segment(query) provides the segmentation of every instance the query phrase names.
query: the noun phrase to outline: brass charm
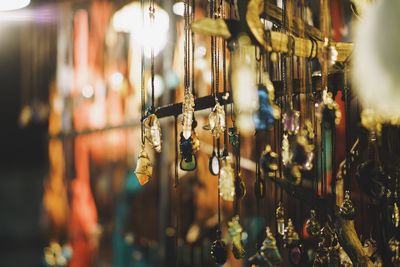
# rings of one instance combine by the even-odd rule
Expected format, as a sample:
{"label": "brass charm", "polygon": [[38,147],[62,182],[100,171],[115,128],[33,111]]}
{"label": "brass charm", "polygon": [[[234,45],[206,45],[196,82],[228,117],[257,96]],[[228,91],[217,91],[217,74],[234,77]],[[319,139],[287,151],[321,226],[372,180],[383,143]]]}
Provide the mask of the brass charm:
{"label": "brass charm", "polygon": [[285,246],[285,247],[293,245],[297,245],[300,239],[299,236],[294,227],[291,219],[288,219],[287,227],[285,228],[283,238]]}
{"label": "brass charm", "polygon": [[350,192],[346,190],[344,200],[341,207],[339,212],[341,217],[347,220],[353,220],[355,215],[355,209],[351,200],[350,199]]}
{"label": "brass charm", "polygon": [[307,220],[306,225],[306,230],[309,235],[314,237],[318,235],[321,229],[321,227],[319,223],[316,219],[316,215],[315,210],[311,210],[310,213],[310,218]]}
{"label": "brass charm", "polygon": [[285,229],[285,218],[284,220],[285,212],[284,207],[283,207],[281,202],[279,202],[278,207],[277,207],[275,215],[276,215],[277,231],[280,235],[284,235]]}
{"label": "brass charm", "polygon": [[243,229],[239,222],[239,217],[237,214],[236,217],[235,215],[229,223],[228,221],[228,231],[232,239],[232,250],[233,254],[236,259],[242,259],[245,255],[245,251],[244,246],[241,239],[242,235]]}
{"label": "brass charm", "polygon": [[260,249],[260,253],[265,259],[269,264],[271,266],[277,266],[282,263],[282,258],[276,244],[276,240],[271,231],[269,227],[266,227],[266,237]]}
{"label": "brass charm", "polygon": [[151,178],[153,169],[152,164],[147,153],[144,148],[144,146],[142,146],[142,148],[138,158],[136,168],[134,172],[139,182],[142,186],[148,182]]}
{"label": "brass charm", "polygon": [[148,141],[152,145],[156,152],[161,152],[162,139],[162,135],[160,126],[160,122],[155,114],[150,114],[143,122],[145,129],[145,136]]}

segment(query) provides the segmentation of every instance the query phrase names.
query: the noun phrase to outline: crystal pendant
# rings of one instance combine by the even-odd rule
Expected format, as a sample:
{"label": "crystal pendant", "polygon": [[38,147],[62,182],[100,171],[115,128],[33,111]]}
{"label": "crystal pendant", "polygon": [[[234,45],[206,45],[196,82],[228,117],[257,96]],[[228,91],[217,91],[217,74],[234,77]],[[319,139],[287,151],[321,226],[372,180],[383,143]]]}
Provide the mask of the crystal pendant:
{"label": "crystal pendant", "polygon": [[226,126],[225,121],[225,112],[223,108],[219,103],[220,102],[216,102],[216,104],[213,109],[209,116],[209,121],[210,129],[214,137],[219,138],[221,134],[223,134],[224,131]]}
{"label": "crystal pendant", "polygon": [[270,145],[266,145],[266,146],[261,156],[261,167],[264,177],[275,177],[275,173],[278,169],[278,163],[279,159],[278,158],[278,154],[272,151],[272,149]]}
{"label": "crystal pendant", "polygon": [[261,83],[258,87],[259,107],[258,112],[254,114],[253,118],[256,129],[257,130],[264,130],[268,129],[274,125],[275,119],[279,119],[279,109],[271,100],[269,94],[265,85]]}
{"label": "crystal pendant", "polygon": [[192,128],[194,113],[194,105],[195,107],[194,97],[190,89],[187,89],[187,92],[185,92],[184,101],[183,100],[182,111],[183,116],[182,127],[182,132],[183,136],[185,139],[189,139],[191,137],[192,133]]}
{"label": "crystal pendant", "polygon": [[162,135],[160,126],[160,122],[155,114],[150,114],[143,122],[145,129],[145,134],[146,138],[153,147],[154,148],[156,152],[161,152],[162,139]]}
{"label": "crystal pendant", "polygon": [[282,122],[284,131],[288,133],[290,135],[297,134],[298,131],[300,126],[300,122],[299,121],[300,117],[300,113],[301,112],[291,109],[284,113],[282,117]]}
{"label": "crystal pendant", "polygon": [[276,240],[271,231],[269,227],[266,227],[266,236],[260,249],[260,254],[264,257],[266,261],[270,263],[270,266],[277,266],[281,264],[282,260],[280,253],[276,244]]}
{"label": "crystal pendant", "polygon": [[282,149],[281,153],[282,157],[282,162],[284,166],[288,166],[290,164],[292,157],[292,155],[290,151],[290,145],[288,137],[288,134],[284,133],[283,135],[282,142]]}
{"label": "crystal pendant", "polygon": [[217,230],[217,238],[213,243],[211,247],[211,255],[214,262],[220,265],[222,265],[226,262],[227,258],[227,250],[225,242],[222,240],[221,239],[221,234],[220,230]]}
{"label": "crystal pendant", "polygon": [[134,172],[139,182],[142,186],[147,183],[150,179],[152,175],[153,167],[148,155],[143,146],[142,147],[142,148],[138,158],[136,168]]}
{"label": "crystal pendant", "polygon": [[327,91],[327,89],[323,90],[322,100],[320,103],[316,103],[315,105],[316,109],[316,116],[321,120],[337,124],[339,124],[341,119],[341,113],[339,109],[339,107],[337,103],[333,98],[333,97],[332,93]]}
{"label": "crystal pendant", "polygon": [[321,56],[318,58],[322,61],[320,62],[326,62],[331,66],[335,64],[337,59],[338,53],[338,52],[335,47],[331,45],[328,38],[325,38],[324,45],[321,50]]}
{"label": "crystal pendant", "polygon": [[217,176],[219,174],[220,170],[220,163],[219,159],[216,154],[214,150],[210,158],[209,159],[209,170],[211,174]]}
{"label": "crystal pendant", "polygon": [[241,239],[242,235],[243,229],[239,222],[239,217],[237,214],[236,217],[235,215],[229,223],[228,221],[228,231],[232,239],[232,250],[233,254],[236,259],[242,259],[245,255],[245,251],[244,246]]}
{"label": "crystal pendant", "polygon": [[315,237],[319,234],[321,227],[319,223],[316,219],[316,214],[315,210],[311,210],[310,213],[310,217],[306,222],[306,230],[309,235]]}
{"label": "crystal pendant", "polygon": [[285,247],[289,247],[293,245],[297,245],[300,239],[299,240],[299,236],[294,227],[291,219],[288,219],[287,226],[284,231],[283,239],[285,246]]}
{"label": "crystal pendant", "polygon": [[223,163],[220,171],[219,186],[220,191],[220,195],[224,200],[229,201],[233,201],[235,196],[235,183],[234,185],[235,176],[234,171],[231,165],[231,160],[229,156],[227,156],[223,159]]}
{"label": "crystal pendant", "polygon": [[397,267],[400,262],[400,242],[396,237],[392,237],[389,241],[388,244],[389,248],[393,254],[392,258],[391,259],[392,263]]}
{"label": "crystal pendant", "polygon": [[277,228],[277,232],[281,235],[284,235],[285,227],[285,218],[284,220],[285,212],[284,207],[283,207],[281,202],[279,202],[278,206],[275,213],[276,217]]}
{"label": "crystal pendant", "polygon": [[350,192],[346,190],[344,200],[340,208],[339,212],[342,218],[346,219],[347,220],[353,220],[355,215],[355,209],[353,204],[350,198]]}
{"label": "crystal pendant", "polygon": [[392,219],[392,222],[393,224],[396,228],[399,227],[400,219],[399,208],[396,202],[395,202],[393,207],[392,216],[391,215]]}
{"label": "crystal pendant", "polygon": [[311,122],[307,120],[296,137],[296,143],[295,148],[293,153],[293,157],[292,161],[297,165],[303,170],[311,170],[313,166],[314,152],[314,131]]}

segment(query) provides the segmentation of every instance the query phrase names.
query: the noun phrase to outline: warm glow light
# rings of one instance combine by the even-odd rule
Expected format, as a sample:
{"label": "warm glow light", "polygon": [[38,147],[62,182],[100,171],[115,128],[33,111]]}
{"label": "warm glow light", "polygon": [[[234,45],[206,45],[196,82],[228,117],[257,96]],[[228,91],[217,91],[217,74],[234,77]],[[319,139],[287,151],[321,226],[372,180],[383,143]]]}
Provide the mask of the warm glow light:
{"label": "warm glow light", "polygon": [[29,5],[30,4],[30,0],[0,0],[0,11],[6,11],[20,9],[25,7]]}
{"label": "warm glow light", "polygon": [[112,21],[114,29],[118,32],[126,32],[131,34],[131,38],[145,48],[145,55],[150,58],[151,52],[151,48],[153,48],[155,57],[166,46],[169,26],[169,18],[168,13],[159,6],[155,5],[155,15],[154,22],[150,21],[149,11],[148,13],[149,8],[148,4],[145,4],[143,13],[140,3],[135,2],[125,6],[114,14]]}
{"label": "warm glow light", "polygon": [[110,81],[111,89],[117,91],[121,90],[121,88],[123,84],[124,80],[124,76],[119,72],[114,72],[110,77]]}
{"label": "warm glow light", "polygon": [[[173,6],[173,13],[179,16],[184,16],[185,4],[183,1],[179,1],[181,2],[176,2]],[[189,6],[189,15],[191,12],[191,6]]]}
{"label": "warm glow light", "polygon": [[89,98],[93,97],[94,93],[94,90],[92,86],[91,85],[87,85],[82,88],[82,93],[83,97],[88,98]]}

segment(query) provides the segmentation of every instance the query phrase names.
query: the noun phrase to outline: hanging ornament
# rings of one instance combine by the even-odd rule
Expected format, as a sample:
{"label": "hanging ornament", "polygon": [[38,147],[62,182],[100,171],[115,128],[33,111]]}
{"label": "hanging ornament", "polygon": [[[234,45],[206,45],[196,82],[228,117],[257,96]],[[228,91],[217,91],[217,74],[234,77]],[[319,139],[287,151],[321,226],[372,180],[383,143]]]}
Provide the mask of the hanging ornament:
{"label": "hanging ornament", "polygon": [[287,225],[284,231],[283,240],[286,248],[287,247],[291,247],[289,246],[294,245],[298,244],[299,240],[299,236],[294,227],[291,219],[288,219]]}
{"label": "hanging ornament", "polygon": [[235,215],[229,223],[228,221],[228,231],[232,239],[232,250],[233,254],[236,259],[242,259],[245,255],[245,251],[244,246],[242,242],[242,235],[243,229],[239,222],[239,217],[237,214],[236,217]]}
{"label": "hanging ornament", "polygon": [[185,91],[184,100],[182,106],[183,121],[182,122],[182,132],[183,136],[185,139],[189,139],[191,137],[192,133],[192,129],[194,114],[194,105],[195,107],[194,97],[189,87]]}
{"label": "hanging ornament", "polygon": [[377,251],[377,242],[373,239],[371,237],[367,239],[366,239],[363,244],[363,249],[368,257],[370,258],[374,256]]}
{"label": "hanging ornament", "polygon": [[315,104],[316,110],[316,115],[320,120],[325,121],[331,123],[339,124],[341,119],[341,113],[339,107],[337,103],[333,98],[332,92],[328,92],[326,88],[325,87],[322,94],[322,98],[321,102]]}
{"label": "hanging ornament", "polygon": [[289,109],[288,111],[283,114],[282,118],[283,130],[289,134],[290,135],[297,134],[298,131],[300,126],[300,112],[292,109]]}
{"label": "hanging ornament", "polygon": [[211,247],[211,255],[214,262],[220,265],[222,265],[226,262],[227,258],[227,250],[225,242],[221,239],[221,231],[219,230],[217,230],[217,238],[213,243]]}
{"label": "hanging ornament", "polygon": [[278,233],[283,236],[284,235],[285,227],[285,221],[284,217],[285,215],[285,211],[283,206],[281,202],[279,202],[278,206],[275,213],[276,216],[277,230]]}
{"label": "hanging ornament", "polygon": [[240,138],[236,127],[232,127],[230,128],[229,129],[228,135],[229,137],[229,142],[233,147],[236,152],[238,148],[239,150],[239,144]]}
{"label": "hanging ornament", "polygon": [[306,222],[306,230],[309,235],[315,237],[318,235],[321,229],[319,222],[316,219],[316,214],[315,210],[311,210],[310,213],[310,217]]}
{"label": "hanging ornament", "polygon": [[280,253],[276,244],[276,240],[271,231],[269,227],[266,227],[266,236],[260,249],[260,253],[265,259],[269,264],[269,266],[277,266],[281,264],[282,260]]}
{"label": "hanging ornament", "polygon": [[137,161],[137,163],[136,168],[134,172],[139,182],[142,186],[148,182],[151,178],[153,170],[153,167],[148,155],[144,148],[143,144]]}
{"label": "hanging ornament", "polygon": [[257,113],[254,113],[253,117],[256,130],[264,130],[268,129],[274,125],[275,119],[278,119],[280,114],[279,108],[272,101],[267,88],[264,84],[259,84],[258,86],[259,108]]}
{"label": "hanging ornament", "polygon": [[225,118],[225,112],[223,108],[216,99],[216,104],[213,109],[209,116],[209,124],[212,135],[216,138],[218,138],[224,133],[226,125]]}
{"label": "hanging ornament", "polygon": [[275,177],[275,173],[278,169],[278,162],[279,164],[278,154],[272,151],[272,149],[270,145],[266,145],[266,146],[261,156],[261,167],[263,174],[264,177]]}
{"label": "hanging ornament", "polygon": [[291,161],[293,155],[292,154],[290,150],[290,145],[287,132],[286,134],[285,132],[283,135],[282,141],[282,145],[281,152],[283,166],[288,166]]}
{"label": "hanging ornament", "polygon": [[220,161],[215,151],[213,151],[211,157],[209,159],[209,170],[211,174],[217,176],[219,174],[220,170]]}
{"label": "hanging ornament", "polygon": [[226,156],[222,161],[222,166],[220,172],[219,183],[220,195],[224,200],[229,201],[233,201],[235,196],[235,176],[234,171],[231,165],[231,160],[229,156]]}
{"label": "hanging ornament", "polygon": [[400,242],[396,237],[392,237],[388,242],[389,248],[393,254],[392,258],[391,259],[392,263],[396,266],[398,266],[400,263]]}
{"label": "hanging ornament", "polygon": [[294,164],[299,166],[303,170],[307,170],[307,171],[311,170],[313,166],[314,152],[314,143],[313,145],[314,137],[314,133],[312,125],[310,121],[306,120],[302,128],[299,132],[296,137],[296,143],[294,147],[293,156],[292,160]]}
{"label": "hanging ornament", "polygon": [[340,247],[336,235],[327,222],[320,232],[320,242],[318,243],[318,247],[316,253],[313,266],[317,267],[332,266],[338,266],[336,265],[331,265],[339,262],[339,257],[338,253]]}
{"label": "hanging ornament", "polygon": [[160,126],[160,122],[155,114],[150,114],[143,122],[145,130],[145,136],[148,141],[152,145],[156,152],[161,152],[162,139],[162,135]]}
{"label": "hanging ornament", "polygon": [[329,66],[331,66],[335,64],[337,59],[338,53],[335,47],[331,45],[328,38],[325,38],[324,42],[324,46],[322,47],[321,52],[319,59],[322,61],[320,62],[328,62]]}
{"label": "hanging ornament", "polygon": [[400,218],[400,213],[399,208],[397,204],[397,202],[395,202],[393,208],[392,214],[391,216],[393,225],[397,228],[398,226],[399,228]]}
{"label": "hanging ornament", "polygon": [[341,207],[340,208],[339,212],[341,217],[347,220],[353,220],[355,216],[355,209],[353,204],[350,198],[350,193],[349,191],[345,191],[345,195],[344,200]]}
{"label": "hanging ornament", "polygon": [[196,160],[195,156],[193,152],[192,138],[187,139],[183,136],[183,132],[181,133],[180,146],[180,153],[181,155],[180,168],[185,171],[193,171],[196,167]]}

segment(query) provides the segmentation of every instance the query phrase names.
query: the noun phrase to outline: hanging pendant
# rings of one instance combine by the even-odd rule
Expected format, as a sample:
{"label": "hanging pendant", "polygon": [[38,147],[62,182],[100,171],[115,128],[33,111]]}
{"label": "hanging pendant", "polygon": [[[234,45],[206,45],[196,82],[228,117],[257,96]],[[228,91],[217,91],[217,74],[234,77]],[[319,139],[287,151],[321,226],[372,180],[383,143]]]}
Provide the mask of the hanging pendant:
{"label": "hanging pendant", "polygon": [[282,118],[283,130],[289,134],[290,135],[297,134],[298,131],[300,126],[300,112],[292,109],[289,110],[283,114]]}
{"label": "hanging pendant", "polygon": [[269,227],[266,227],[266,236],[260,249],[260,254],[264,257],[266,261],[270,263],[270,266],[277,266],[281,264],[282,262],[282,258],[276,244],[276,240],[271,231]]}
{"label": "hanging pendant", "polygon": [[282,235],[282,236],[284,235],[285,227],[285,221],[284,217],[285,215],[285,211],[283,206],[281,202],[279,202],[278,206],[275,213],[276,217],[277,230],[278,234]]}
{"label": "hanging pendant", "polygon": [[396,237],[392,237],[389,241],[388,244],[389,248],[393,254],[391,260],[394,265],[394,266],[398,266],[400,263],[400,242]]}
{"label": "hanging pendant", "polygon": [[227,156],[223,159],[222,164],[222,166],[220,172],[219,183],[220,195],[224,200],[229,201],[233,201],[235,196],[235,176],[234,171],[231,165],[231,160],[229,156]]}
{"label": "hanging pendant", "polygon": [[218,157],[217,156],[215,151],[214,150],[210,158],[209,159],[209,170],[212,175],[217,176],[219,174],[220,170],[220,161]]}
{"label": "hanging pendant", "polygon": [[155,114],[150,114],[143,122],[145,130],[145,136],[148,141],[152,145],[156,152],[161,152],[162,139],[162,135],[160,126],[160,122]]}
{"label": "hanging pendant", "polygon": [[183,135],[183,133],[181,133],[180,146],[181,161],[180,162],[180,168],[185,171],[193,171],[196,167],[196,159],[193,153],[192,138],[186,139]]}
{"label": "hanging pendant", "polygon": [[183,121],[182,122],[182,132],[183,136],[185,139],[189,139],[191,137],[192,133],[192,127],[194,115],[194,105],[195,107],[194,97],[192,93],[191,92],[190,87],[185,90],[184,100],[182,106]]}
{"label": "hanging pendant", "polygon": [[296,137],[296,143],[294,149],[292,162],[297,165],[303,170],[307,170],[307,171],[311,170],[313,166],[314,152],[314,131],[311,122],[307,119],[299,132]]}
{"label": "hanging pendant", "polygon": [[377,251],[377,242],[373,239],[371,237],[367,239],[366,239],[363,244],[363,249],[366,254],[369,258],[373,257]]}
{"label": "hanging pendant", "polygon": [[392,214],[391,216],[393,225],[397,228],[398,226],[399,228],[400,219],[399,208],[396,202],[395,201],[393,208]]}
{"label": "hanging pendant", "polygon": [[245,251],[244,246],[242,242],[242,235],[243,229],[239,222],[239,217],[237,214],[236,217],[235,215],[229,223],[228,221],[228,231],[232,239],[232,250],[233,254],[236,259],[242,259],[245,255]]}
{"label": "hanging pendant", "polygon": [[142,186],[148,182],[151,179],[153,168],[152,164],[147,153],[144,148],[143,144],[137,161],[137,163],[136,168],[134,172],[139,182]]}
{"label": "hanging pendant", "polygon": [[285,247],[289,247],[293,245],[297,245],[300,239],[299,240],[299,236],[294,227],[291,219],[288,219],[287,225],[284,231],[283,239]]}
{"label": "hanging pendant", "polygon": [[221,231],[219,230],[217,230],[217,238],[213,243],[211,247],[211,255],[214,262],[220,265],[222,265],[226,262],[227,258],[227,250],[225,242],[221,239]]}
{"label": "hanging pendant", "polygon": [[316,110],[316,115],[320,120],[328,122],[332,124],[335,123],[336,125],[340,123],[341,117],[341,113],[339,107],[337,103],[333,98],[332,92],[328,92],[326,88],[323,90],[322,101],[320,102],[315,104]]}
{"label": "hanging pendant", "polygon": [[317,267],[330,266],[337,266],[332,264],[338,261],[339,245],[335,232],[331,228],[327,222],[320,232],[320,242],[318,243],[318,247],[316,253],[313,266]]}
{"label": "hanging pendant", "polygon": [[209,124],[212,135],[216,138],[218,138],[224,133],[226,125],[225,118],[225,112],[223,108],[216,99],[216,104],[213,109],[213,110],[209,115]]}
{"label": "hanging pendant", "polygon": [[275,173],[278,169],[278,165],[279,161],[278,154],[272,151],[272,149],[270,145],[266,145],[266,146],[261,156],[261,168],[264,177],[268,177],[273,178],[276,176]]}
{"label": "hanging pendant", "polygon": [[264,130],[268,129],[274,125],[275,119],[279,119],[279,109],[271,100],[269,94],[265,85],[264,84],[260,84],[259,83],[258,88],[259,108],[257,113],[254,113],[253,119],[255,124],[256,130]]}
{"label": "hanging pendant", "polygon": [[229,129],[228,135],[229,137],[229,142],[233,147],[235,152],[236,151],[239,149],[239,135],[236,127],[232,127],[230,128]]}
{"label": "hanging pendant", "polygon": [[72,249],[70,245],[65,245],[61,246],[59,243],[55,242],[50,242],[49,246],[44,248],[44,263],[46,266],[53,267],[64,267],[68,266],[68,262],[71,260],[72,256]]}
{"label": "hanging pendant", "polygon": [[314,237],[318,236],[319,233],[321,229],[321,227],[319,223],[316,219],[316,214],[315,210],[311,210],[310,213],[310,218],[307,220],[306,225],[306,230],[309,235]]}
{"label": "hanging pendant", "polygon": [[355,209],[353,204],[350,198],[350,192],[346,190],[344,200],[341,207],[340,208],[339,212],[341,217],[347,220],[353,220],[355,216]]}
{"label": "hanging pendant", "polygon": [[290,164],[292,157],[292,155],[290,149],[290,145],[287,132],[283,134],[282,143],[281,154],[282,158],[282,162],[283,166],[287,166]]}
{"label": "hanging pendant", "polygon": [[235,189],[236,199],[239,200],[243,199],[243,198],[246,194],[246,188],[245,184],[240,175],[240,173],[239,173],[235,180]]}
{"label": "hanging pendant", "polygon": [[331,66],[335,64],[337,59],[338,53],[338,52],[335,47],[331,45],[328,38],[325,38],[323,48],[322,46],[320,57],[319,56],[320,62],[326,62]]}

